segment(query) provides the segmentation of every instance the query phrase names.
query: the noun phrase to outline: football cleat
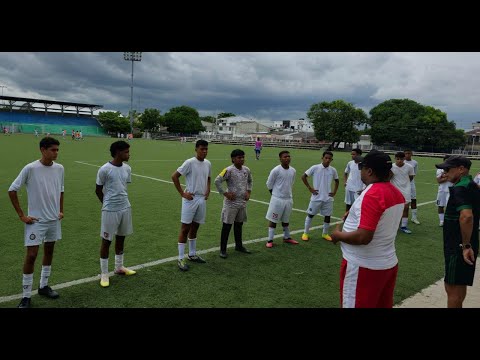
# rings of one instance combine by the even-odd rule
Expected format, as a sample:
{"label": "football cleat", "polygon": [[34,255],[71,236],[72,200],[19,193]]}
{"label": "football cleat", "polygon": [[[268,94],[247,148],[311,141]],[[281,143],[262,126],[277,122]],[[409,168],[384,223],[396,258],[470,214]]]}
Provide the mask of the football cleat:
{"label": "football cleat", "polygon": [[420,223],[418,219],[416,218],[412,218],[411,221],[416,224],[419,225]]}
{"label": "football cleat", "polygon": [[300,238],[304,241],[309,241],[309,235],[307,233],[303,233],[302,237]]}
{"label": "football cleat", "polygon": [[180,260],[178,260],[177,264],[179,269],[182,271],[188,271],[189,269],[189,267],[187,263],[186,262],[185,258],[184,258]]}
{"label": "football cleat", "polygon": [[48,286],[44,286],[46,287],[40,288],[38,290],[38,294],[52,299],[55,299],[59,297],[59,294],[50,287]]}
{"label": "football cleat", "polygon": [[289,239],[283,239],[283,242],[286,243],[294,244],[298,244],[298,241],[295,240],[291,238],[287,238]]}
{"label": "football cleat", "polygon": [[136,274],[136,271],[129,269],[123,266],[114,271],[115,274],[120,275],[124,275],[128,276]]}
{"label": "football cleat", "polygon": [[411,230],[406,227],[401,227],[400,230],[401,231],[406,234],[411,234],[412,232]]}
{"label": "football cleat", "polygon": [[17,307],[20,308],[30,308],[31,306],[31,299],[26,297],[23,297]]}
{"label": "football cleat", "polygon": [[330,235],[328,234],[322,234],[322,238],[328,241],[332,241],[332,239]]}
{"label": "football cleat", "polygon": [[187,259],[190,261],[200,263],[206,263],[206,261],[204,259],[197,255],[192,255],[194,256],[187,255]]}
{"label": "football cleat", "polygon": [[100,286],[105,288],[109,286],[109,275],[107,274],[101,274]]}
{"label": "football cleat", "polygon": [[271,242],[267,242],[266,245],[267,248],[272,248],[274,246],[273,241],[269,241]]}

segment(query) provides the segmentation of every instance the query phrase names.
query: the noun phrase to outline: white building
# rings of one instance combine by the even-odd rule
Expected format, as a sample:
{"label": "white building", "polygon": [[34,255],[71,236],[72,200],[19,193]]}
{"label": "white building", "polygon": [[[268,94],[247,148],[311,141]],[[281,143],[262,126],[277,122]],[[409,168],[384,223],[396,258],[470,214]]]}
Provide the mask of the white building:
{"label": "white building", "polygon": [[269,132],[270,128],[251,119],[245,117],[239,116],[235,116],[233,117],[221,118],[217,120],[217,124],[211,124],[208,126],[202,122],[202,123],[206,128],[205,132],[199,133],[203,136],[216,136],[228,138],[237,138],[250,137],[250,134],[265,133],[265,134]]}
{"label": "white building", "polygon": [[303,119],[299,119],[297,120],[286,120],[274,121],[274,128],[281,129],[288,129],[292,131],[298,131],[312,133],[314,132],[313,124],[308,120]]}

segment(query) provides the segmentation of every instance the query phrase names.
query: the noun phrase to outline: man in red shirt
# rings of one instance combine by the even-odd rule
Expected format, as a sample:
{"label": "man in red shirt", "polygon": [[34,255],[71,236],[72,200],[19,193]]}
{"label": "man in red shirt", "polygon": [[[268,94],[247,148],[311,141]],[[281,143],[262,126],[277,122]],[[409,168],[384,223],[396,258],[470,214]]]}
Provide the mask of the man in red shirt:
{"label": "man in red shirt", "polygon": [[355,201],[344,217],[345,221],[341,232],[338,224],[336,229],[331,235],[333,243],[341,242],[343,258],[340,271],[340,300],[342,308],[391,308],[393,304],[393,296],[398,268],[398,261],[395,248],[395,240],[405,201],[404,197],[398,189],[389,182],[389,173],[392,166],[392,162],[388,154],[372,149],[365,157],[363,161],[358,164],[361,174],[361,178],[367,187]]}

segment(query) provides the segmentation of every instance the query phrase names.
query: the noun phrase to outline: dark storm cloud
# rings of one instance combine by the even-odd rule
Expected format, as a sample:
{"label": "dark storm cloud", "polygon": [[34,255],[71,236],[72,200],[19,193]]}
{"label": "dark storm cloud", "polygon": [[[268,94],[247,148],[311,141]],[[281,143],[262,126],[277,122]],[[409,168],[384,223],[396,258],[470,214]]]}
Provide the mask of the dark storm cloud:
{"label": "dark storm cloud", "polygon": [[[478,83],[480,56],[476,53],[301,53],[143,53],[142,62],[134,62],[134,108],[141,111],[146,108],[158,108],[164,113],[174,106],[185,105],[195,107],[203,115],[225,112],[230,112],[261,120],[278,120],[305,117],[311,105],[318,102],[344,99],[367,112],[380,102],[393,98],[408,98],[443,110],[463,128],[470,128],[471,122],[479,120]],[[8,87],[3,89],[5,95],[101,104],[106,109],[127,113],[130,107],[131,62],[124,61],[122,53],[0,53],[0,84]]]}

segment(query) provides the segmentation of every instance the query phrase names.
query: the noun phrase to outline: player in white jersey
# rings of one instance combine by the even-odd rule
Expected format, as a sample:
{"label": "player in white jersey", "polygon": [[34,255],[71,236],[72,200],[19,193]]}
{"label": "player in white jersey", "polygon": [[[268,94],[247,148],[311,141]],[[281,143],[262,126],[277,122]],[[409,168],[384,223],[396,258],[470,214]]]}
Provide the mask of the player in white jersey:
{"label": "player in white jersey", "polygon": [[[30,308],[34,266],[40,246],[43,242],[44,250],[38,294],[54,299],[59,298],[59,294],[48,286],[48,281],[50,274],[55,242],[61,238],[61,226],[60,222],[63,218],[64,172],[63,166],[55,162],[57,158],[59,149],[59,141],[50,137],[45,137],[40,142],[41,159],[26,165],[8,189],[10,199],[21,221],[25,223],[24,232],[24,241],[26,248],[26,255],[23,266],[23,293],[19,308]],[[20,206],[17,193],[23,185],[26,185],[28,197],[28,215],[26,215]]]}
{"label": "player in white jersey", "polygon": [[266,183],[268,189],[272,195],[265,219],[269,220],[268,231],[268,240],[266,244],[266,248],[272,248],[276,224],[281,221],[284,233],[283,240],[285,243],[296,244],[299,242],[291,238],[289,227],[289,220],[293,205],[292,189],[296,174],[296,170],[290,166],[291,158],[289,151],[284,150],[279,153],[280,164],[271,170]]}
{"label": "player in white jersey", "polygon": [[358,148],[352,150],[351,154],[352,160],[348,162],[344,172],[345,199],[346,211],[348,211],[355,200],[359,196],[361,192],[365,187],[361,179],[360,175],[360,171],[358,168],[358,164],[364,159],[360,156],[362,155],[362,150]]}
{"label": "player in white jersey", "polygon": [[[302,176],[302,181],[308,189],[311,194],[311,198],[307,210],[307,215],[305,219],[305,225],[304,232],[302,236],[302,240],[307,241],[309,240],[309,231],[313,217],[318,213],[324,217],[324,222],[322,236],[324,239],[331,240],[329,233],[329,227],[333,210],[334,197],[338,189],[339,183],[339,177],[336,169],[329,164],[333,161],[333,153],[329,151],[325,151],[322,156],[322,162],[323,163],[311,166]],[[308,175],[313,177],[313,189],[309,184],[307,179]],[[333,179],[335,182],[335,186],[333,192],[331,190],[331,183]]]}
{"label": "player in white jersey", "polygon": [[100,258],[101,276],[100,285],[103,287],[109,287],[108,261],[110,244],[115,236],[115,274],[128,276],[136,274],[136,271],[127,268],[123,265],[124,261],[124,245],[125,237],[133,233],[131,205],[128,199],[127,187],[127,183],[131,183],[131,167],[125,163],[129,160],[130,154],[130,145],[124,141],[116,141],[110,145],[110,152],[113,159],[102,166],[98,171],[96,179],[96,195],[102,204],[101,227],[100,235],[102,239],[100,251]]}
{"label": "player in white jersey", "polygon": [[416,191],[415,178],[418,172],[418,163],[417,161],[412,159],[412,154],[413,156],[412,150],[407,149],[409,150],[404,150],[405,156],[405,163],[410,165],[413,167],[414,171],[414,179],[410,182],[411,190],[411,204],[412,214],[411,221],[416,224],[419,225],[420,223],[417,217],[417,212]]}
{"label": "player in white jersey", "polygon": [[480,172],[478,172],[474,178],[473,180],[477,185],[480,189]]}
{"label": "player in white jersey", "polygon": [[[438,211],[439,221],[439,226],[443,227],[444,221],[444,210],[447,205],[450,193],[450,187],[454,185],[448,181],[446,173],[443,169],[437,169],[436,174],[436,179],[439,185],[438,189],[437,200]],[[444,161],[448,159],[451,155],[445,155],[443,159]]]}
{"label": "player in white jersey", "polygon": [[411,234],[411,230],[407,228],[408,222],[408,218],[409,204],[411,200],[411,188],[410,183],[414,177],[414,170],[412,166],[404,162],[405,156],[404,152],[397,152],[395,155],[395,162],[392,166],[390,173],[390,180],[392,184],[400,190],[405,199],[405,206],[402,217],[401,222],[400,231],[407,234]]}
{"label": "player in white jersey", "polygon": [[[181,226],[180,232],[178,238],[178,268],[183,271],[188,271],[189,267],[186,263],[184,256],[186,239],[188,238],[188,243],[189,249],[187,257],[189,261],[200,263],[205,263],[206,261],[196,254],[196,248],[197,232],[200,224],[205,223],[206,211],[206,202],[210,194],[211,174],[211,163],[206,158],[208,151],[208,142],[204,140],[198,140],[195,146],[196,156],[186,160],[172,175],[172,180],[182,199]],[[183,175],[186,179],[186,187],[184,191],[180,184],[179,177]]]}
{"label": "player in white jersey", "polygon": [[[224,198],[223,206],[221,216],[222,225],[220,247],[220,257],[227,258],[227,252],[226,252],[229,234],[233,224],[234,230],[235,246],[235,250],[244,253],[250,254],[251,252],[243,246],[242,239],[242,231],[243,223],[247,221],[247,215],[246,206],[251,194],[253,180],[250,169],[244,165],[245,156],[244,150],[236,149],[231,152],[231,159],[233,164],[222,170],[215,180],[215,184],[218,191]],[[227,191],[223,190],[222,183],[224,180],[227,184]]]}

